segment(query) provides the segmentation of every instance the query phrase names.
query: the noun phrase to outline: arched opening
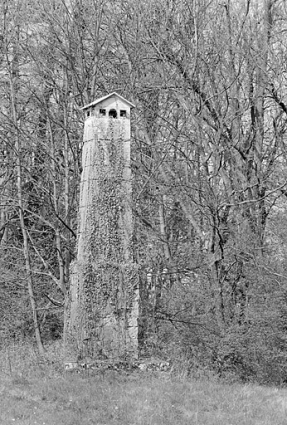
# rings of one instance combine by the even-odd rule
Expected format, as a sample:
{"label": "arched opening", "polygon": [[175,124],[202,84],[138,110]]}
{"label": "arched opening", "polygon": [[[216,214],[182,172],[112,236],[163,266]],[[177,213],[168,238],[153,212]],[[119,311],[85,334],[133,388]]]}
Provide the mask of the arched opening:
{"label": "arched opening", "polygon": [[109,112],[109,117],[113,118],[117,118],[117,111],[115,109],[111,109]]}

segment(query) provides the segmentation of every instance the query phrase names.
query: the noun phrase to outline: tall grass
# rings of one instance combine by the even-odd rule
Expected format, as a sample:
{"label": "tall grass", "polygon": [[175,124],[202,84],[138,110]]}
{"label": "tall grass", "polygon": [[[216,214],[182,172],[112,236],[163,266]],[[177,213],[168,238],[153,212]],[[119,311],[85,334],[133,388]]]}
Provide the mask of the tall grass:
{"label": "tall grass", "polygon": [[47,347],[46,358],[39,357],[31,344],[23,343],[2,347],[0,355],[0,424],[6,425],[14,423],[24,425],[33,424],[42,425],[84,425],[88,424],[103,425],[188,425],[192,424],[205,425],[282,425],[287,423],[287,390],[273,387],[261,387],[253,385],[223,384],[213,379],[204,379],[198,380],[186,378],[183,372],[180,376],[170,372],[118,372],[111,370],[100,372],[84,370],[80,372],[64,372],[61,345],[57,343]]}

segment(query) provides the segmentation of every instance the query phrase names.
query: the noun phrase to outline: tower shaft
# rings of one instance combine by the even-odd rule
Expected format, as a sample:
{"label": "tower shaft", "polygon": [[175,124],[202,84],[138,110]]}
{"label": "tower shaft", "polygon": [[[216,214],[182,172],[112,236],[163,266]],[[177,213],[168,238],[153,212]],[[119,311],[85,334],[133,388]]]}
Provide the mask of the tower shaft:
{"label": "tower shaft", "polygon": [[[72,265],[71,274],[70,297],[65,330],[66,341],[75,347],[78,355],[93,357],[103,356],[110,358],[136,358],[138,353],[138,335],[139,293],[137,268],[133,261],[132,248],[133,223],[131,203],[132,197],[130,158],[130,130],[129,109],[115,96],[95,106],[94,115],[89,115],[85,122],[82,161],[83,170],[81,175],[78,226],[77,259]],[[122,118],[120,114],[126,107],[126,115]],[[107,114],[107,109],[114,111],[113,116]],[[101,116],[102,110],[106,110],[106,115]]]}

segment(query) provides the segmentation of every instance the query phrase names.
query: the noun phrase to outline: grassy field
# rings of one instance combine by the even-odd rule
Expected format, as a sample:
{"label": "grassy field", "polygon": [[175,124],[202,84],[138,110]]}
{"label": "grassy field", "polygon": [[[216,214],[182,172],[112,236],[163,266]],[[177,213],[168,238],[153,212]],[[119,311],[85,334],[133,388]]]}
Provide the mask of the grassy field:
{"label": "grassy field", "polygon": [[64,372],[56,359],[58,353],[54,351],[49,357],[50,361],[40,361],[30,348],[23,345],[22,348],[2,350],[0,365],[0,424],[43,425],[168,425],[186,424],[217,425],[274,425],[287,424],[287,390],[249,385],[219,383],[214,380],[193,380],[175,376],[167,372],[134,372],[129,374],[108,370],[101,374],[82,372]]}

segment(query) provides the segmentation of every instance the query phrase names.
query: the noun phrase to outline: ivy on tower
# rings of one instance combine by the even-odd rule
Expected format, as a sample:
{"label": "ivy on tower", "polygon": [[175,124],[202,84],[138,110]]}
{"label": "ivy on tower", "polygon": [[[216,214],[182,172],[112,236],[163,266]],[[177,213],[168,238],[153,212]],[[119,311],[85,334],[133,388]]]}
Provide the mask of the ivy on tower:
{"label": "ivy on tower", "polygon": [[85,119],[82,158],[82,173],[81,178],[78,223],[77,257],[71,268],[70,296],[65,319],[65,337],[66,347],[79,357],[88,356],[94,358],[101,356],[112,359],[119,358],[137,358],[138,352],[139,286],[137,268],[133,261],[132,248],[133,222],[131,205],[132,195],[130,156],[130,112],[134,105],[116,93],[112,93],[87,105],[83,108]]}

